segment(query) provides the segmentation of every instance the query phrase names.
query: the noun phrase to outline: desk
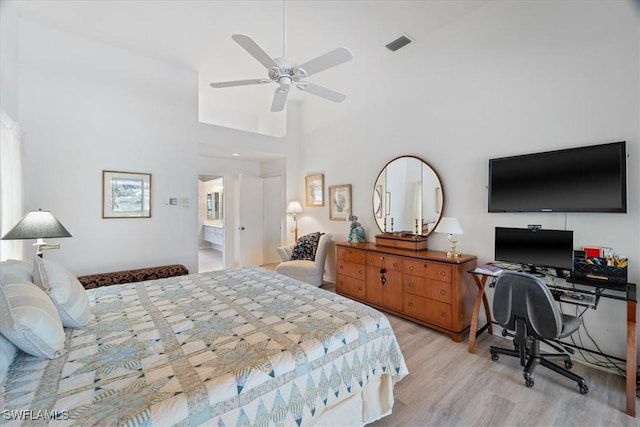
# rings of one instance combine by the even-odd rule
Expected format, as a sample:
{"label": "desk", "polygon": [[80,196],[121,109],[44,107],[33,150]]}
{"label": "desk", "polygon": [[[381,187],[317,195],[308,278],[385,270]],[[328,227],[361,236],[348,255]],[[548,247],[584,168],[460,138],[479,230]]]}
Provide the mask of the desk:
{"label": "desk", "polygon": [[[599,281],[568,278],[566,282],[594,288],[593,293],[599,297],[626,301],[627,311],[627,318],[626,327],[627,331],[626,348],[626,413],[632,417],[636,417],[636,399],[635,394],[637,367],[636,362],[637,340],[636,336],[637,327],[636,310],[637,302],[636,283],[610,283]],[[487,298],[484,291],[489,278],[496,279],[493,276],[470,270],[471,275],[478,289],[473,310],[469,336],[468,352],[473,353],[476,338],[487,329],[492,334],[492,319]],[[481,303],[484,306],[487,322],[482,328],[478,329],[478,319]],[[625,296],[617,295],[610,291],[622,292]]]}

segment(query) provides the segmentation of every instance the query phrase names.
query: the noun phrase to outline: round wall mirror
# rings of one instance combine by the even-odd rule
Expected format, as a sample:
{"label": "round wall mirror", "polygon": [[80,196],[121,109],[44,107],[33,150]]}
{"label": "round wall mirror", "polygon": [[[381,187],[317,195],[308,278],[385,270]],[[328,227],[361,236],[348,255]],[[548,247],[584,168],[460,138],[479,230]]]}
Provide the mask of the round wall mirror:
{"label": "round wall mirror", "polygon": [[434,169],[426,161],[414,156],[401,156],[387,163],[378,176],[375,183],[372,200],[373,211],[376,222],[380,230],[386,232],[404,232],[422,235],[428,235],[434,230],[442,214],[444,205],[444,192],[440,178]]}

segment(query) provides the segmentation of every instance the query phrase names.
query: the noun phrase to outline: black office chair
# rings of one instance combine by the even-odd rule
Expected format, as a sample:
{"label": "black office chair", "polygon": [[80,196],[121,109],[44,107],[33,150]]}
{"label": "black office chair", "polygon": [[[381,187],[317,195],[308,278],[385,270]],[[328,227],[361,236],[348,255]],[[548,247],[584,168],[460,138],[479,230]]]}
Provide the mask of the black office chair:
{"label": "black office chair", "polygon": [[[493,303],[493,312],[495,320],[503,327],[503,336],[508,335],[507,330],[515,331],[513,342],[514,350],[490,346],[491,359],[496,362],[501,354],[520,358],[520,364],[525,367],[523,373],[526,387],[533,387],[534,381],[531,376],[535,367],[540,364],[564,376],[577,382],[582,394],[586,394],[589,390],[586,381],[581,377],[569,371],[573,365],[569,355],[565,353],[551,354],[541,354],[540,349],[540,340],[561,352],[561,348],[549,342],[548,340],[566,337],[578,330],[582,322],[581,318],[561,313],[557,304],[554,300],[550,291],[543,281],[529,274],[513,272],[504,272],[496,281]],[[564,360],[565,368],[551,362],[551,360]]]}

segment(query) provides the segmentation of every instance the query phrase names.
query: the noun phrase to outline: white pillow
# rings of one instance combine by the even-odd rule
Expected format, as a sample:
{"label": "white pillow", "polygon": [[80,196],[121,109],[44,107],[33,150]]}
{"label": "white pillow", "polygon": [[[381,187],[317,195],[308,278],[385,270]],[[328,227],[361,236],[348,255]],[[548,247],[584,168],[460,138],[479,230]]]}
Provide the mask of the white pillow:
{"label": "white pillow", "polygon": [[51,299],[39,288],[31,283],[24,282],[19,279],[15,280],[9,275],[4,275],[0,288],[0,333],[17,347],[30,355],[52,359],[62,355],[64,348],[65,336],[61,320]]}
{"label": "white pillow", "polygon": [[2,273],[9,274],[19,277],[28,282],[33,283],[32,270],[33,272],[33,264],[29,262],[21,260],[16,260],[11,259],[4,261],[0,262],[0,270]]}
{"label": "white pillow", "polygon": [[0,385],[3,383],[7,375],[9,366],[10,366],[14,358],[17,351],[17,347],[10,341],[2,335],[0,333]]}
{"label": "white pillow", "polygon": [[46,291],[54,302],[64,326],[74,328],[86,326],[90,317],[90,308],[89,299],[86,291],[74,275],[63,266],[55,261],[36,257],[34,265],[34,283]]}

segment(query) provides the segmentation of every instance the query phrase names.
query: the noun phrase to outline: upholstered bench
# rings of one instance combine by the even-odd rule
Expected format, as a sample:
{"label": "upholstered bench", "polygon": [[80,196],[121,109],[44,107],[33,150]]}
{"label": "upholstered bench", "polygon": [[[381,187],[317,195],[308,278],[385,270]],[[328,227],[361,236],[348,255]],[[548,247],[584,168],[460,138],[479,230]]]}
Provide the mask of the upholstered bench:
{"label": "upholstered bench", "polygon": [[107,273],[88,275],[78,277],[78,279],[85,289],[90,289],[105,286],[150,280],[185,275],[189,274],[188,270],[184,265],[178,264],[131,270],[127,270]]}

